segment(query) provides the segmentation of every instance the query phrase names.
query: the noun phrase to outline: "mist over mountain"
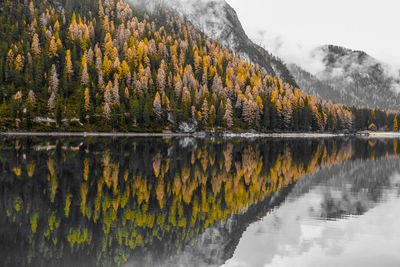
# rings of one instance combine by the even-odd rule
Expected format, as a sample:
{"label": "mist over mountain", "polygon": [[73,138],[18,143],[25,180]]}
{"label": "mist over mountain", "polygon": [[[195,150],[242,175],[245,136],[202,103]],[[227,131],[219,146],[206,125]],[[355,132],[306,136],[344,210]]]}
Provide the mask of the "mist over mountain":
{"label": "mist over mountain", "polygon": [[188,23],[191,24],[211,38],[218,41],[222,45],[230,49],[235,53],[254,64],[259,65],[265,72],[274,76],[279,76],[283,81],[288,83],[293,86],[298,87],[296,82],[283,62],[279,59],[263,48],[251,41],[244,30],[235,10],[224,0],[179,0],[175,1],[167,0],[138,0],[136,1],[129,1],[135,6],[152,13],[157,12],[161,9],[166,9],[183,19]]}
{"label": "mist over mountain", "polygon": [[339,102],[348,105],[352,105],[363,106],[371,108],[394,109],[398,109],[400,104],[400,97],[398,94],[400,87],[400,75],[388,65],[374,58],[362,51],[357,51],[337,46],[330,45],[326,45],[313,50],[310,55],[316,61],[322,63],[322,68],[313,74],[307,72],[297,65],[291,64],[289,68],[296,79],[301,89],[308,94],[319,96],[325,99],[330,99],[335,102]]}
{"label": "mist over mountain", "polygon": [[262,44],[264,47],[284,60],[299,86],[305,93],[338,103],[361,106],[371,108],[398,109],[400,97],[398,95],[400,88],[400,71],[398,67],[392,64],[377,59],[362,51],[353,50],[348,48],[332,45],[323,45],[323,46],[299,44],[278,34],[268,31],[260,31],[252,37],[258,43]]}

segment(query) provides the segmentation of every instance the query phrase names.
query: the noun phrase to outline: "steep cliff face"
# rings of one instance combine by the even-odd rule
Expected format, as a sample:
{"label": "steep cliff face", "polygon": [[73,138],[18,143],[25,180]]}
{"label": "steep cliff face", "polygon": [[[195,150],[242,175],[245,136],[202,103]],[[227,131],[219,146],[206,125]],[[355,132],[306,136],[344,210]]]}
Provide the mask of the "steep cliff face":
{"label": "steep cliff face", "polygon": [[132,4],[149,12],[155,13],[163,8],[173,13],[199,29],[211,38],[218,41],[222,45],[230,49],[238,55],[254,64],[258,64],[265,72],[274,76],[278,76],[284,81],[298,88],[297,83],[284,63],[278,58],[274,56],[267,51],[250,40],[244,30],[234,9],[223,0],[178,0],[174,1],[168,0],[139,0],[137,1],[132,1]]}
{"label": "steep cliff face", "polygon": [[400,97],[398,94],[400,87],[400,74],[389,71],[388,66],[365,53],[361,51],[355,51],[341,47],[329,45],[317,48],[312,52],[316,60],[320,60],[323,64],[323,69],[314,75],[307,72],[299,66],[292,64],[288,66],[300,87],[306,93],[348,105],[354,105],[363,106],[371,108],[396,109],[400,108]]}

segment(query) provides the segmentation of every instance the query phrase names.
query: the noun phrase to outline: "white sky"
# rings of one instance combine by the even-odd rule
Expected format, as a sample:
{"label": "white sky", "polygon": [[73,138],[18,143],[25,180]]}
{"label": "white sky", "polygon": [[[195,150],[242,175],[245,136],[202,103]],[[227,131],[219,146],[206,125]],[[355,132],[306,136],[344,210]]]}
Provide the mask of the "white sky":
{"label": "white sky", "polygon": [[263,45],[272,52],[286,60],[300,64],[299,53],[305,52],[313,46],[328,44],[340,45],[355,50],[362,50],[374,57],[395,66],[400,67],[400,0],[338,0],[334,1],[316,0],[226,0],[236,11],[246,32],[253,41]]}

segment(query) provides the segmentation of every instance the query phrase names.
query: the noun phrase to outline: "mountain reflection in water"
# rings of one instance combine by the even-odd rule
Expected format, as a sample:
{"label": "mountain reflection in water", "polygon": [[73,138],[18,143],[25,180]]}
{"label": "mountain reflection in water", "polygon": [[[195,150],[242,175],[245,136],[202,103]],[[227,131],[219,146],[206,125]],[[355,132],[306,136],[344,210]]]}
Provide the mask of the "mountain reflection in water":
{"label": "mountain reflection in water", "polygon": [[[345,246],[362,241],[357,237],[366,231],[362,223],[371,224],[371,236],[377,238],[380,228],[373,222],[386,206],[396,208],[400,168],[397,151],[397,140],[333,139],[285,140],[257,139],[211,140],[207,139],[67,138],[1,138],[0,157],[0,266],[220,266],[226,262],[227,266],[301,265],[303,255],[323,260],[324,254],[339,262],[342,255],[350,255],[347,259],[358,259],[357,251],[345,250]],[[393,226],[390,233],[399,234],[395,217],[378,217]],[[388,237],[389,247],[398,245],[395,238],[391,244]],[[399,260],[387,251],[389,260]],[[347,228],[356,230],[351,238]]]}
{"label": "mountain reflection in water", "polygon": [[348,161],[328,169],[324,169],[314,174],[308,175],[299,180],[281,205],[270,213],[248,227],[244,233],[237,247],[233,257],[226,262],[222,267],[243,266],[250,266],[254,267],[263,266],[339,266],[400,266],[400,226],[399,222],[400,214],[400,159],[388,155],[383,158]]}

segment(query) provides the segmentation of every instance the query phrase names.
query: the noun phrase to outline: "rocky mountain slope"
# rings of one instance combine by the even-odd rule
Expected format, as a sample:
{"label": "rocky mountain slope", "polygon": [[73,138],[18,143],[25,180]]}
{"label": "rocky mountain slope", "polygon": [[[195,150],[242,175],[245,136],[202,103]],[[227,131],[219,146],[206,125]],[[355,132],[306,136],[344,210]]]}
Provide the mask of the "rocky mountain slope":
{"label": "rocky mountain slope", "polygon": [[138,0],[132,2],[133,5],[139,7],[149,12],[157,12],[162,8],[168,10],[191,24],[211,38],[218,41],[222,45],[227,47],[243,58],[248,60],[254,64],[258,64],[265,72],[274,76],[279,76],[283,81],[288,83],[295,87],[299,87],[288,69],[282,61],[261,47],[251,41],[245,32],[234,9],[227,3],[223,0],[179,0],[175,1],[165,0]]}
{"label": "rocky mountain slope", "polygon": [[306,93],[348,105],[357,105],[371,108],[398,109],[400,105],[400,97],[398,93],[400,86],[400,75],[397,73],[391,73],[388,66],[365,53],[361,51],[356,51],[337,46],[327,45],[315,49],[312,53],[312,57],[322,62],[324,68],[314,75],[293,64],[289,65],[290,70],[302,90]]}

